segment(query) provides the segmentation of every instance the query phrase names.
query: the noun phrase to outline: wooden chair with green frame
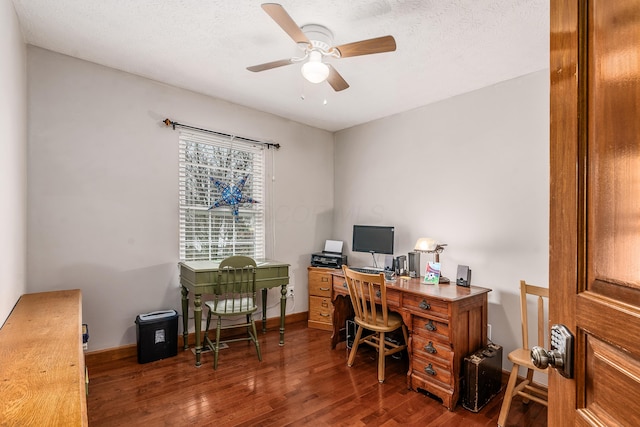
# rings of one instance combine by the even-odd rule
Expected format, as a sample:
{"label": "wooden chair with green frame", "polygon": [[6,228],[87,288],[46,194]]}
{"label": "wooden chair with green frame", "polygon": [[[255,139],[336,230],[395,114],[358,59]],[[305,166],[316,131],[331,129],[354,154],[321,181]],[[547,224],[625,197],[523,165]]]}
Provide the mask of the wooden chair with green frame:
{"label": "wooden chair with green frame", "polygon": [[[376,274],[359,273],[343,265],[343,270],[355,314],[354,321],[358,326],[347,363],[349,367],[353,365],[358,348],[360,344],[366,344],[376,348],[378,352],[378,382],[383,383],[385,379],[385,357],[403,350],[407,347],[408,333],[401,316],[397,313],[389,311],[387,305],[386,286],[384,273]],[[398,344],[385,339],[385,335],[394,331],[401,328],[404,338],[404,344]],[[363,329],[373,331],[371,335],[363,336]]]}
{"label": "wooden chair with green frame", "polygon": [[[255,346],[259,360],[262,361],[261,353],[255,323],[251,315],[257,311],[256,294],[256,263],[252,258],[245,256],[232,256],[225,259],[220,263],[217,274],[216,289],[214,293],[214,300],[204,302],[209,310],[207,315],[206,330],[204,336],[206,344],[214,351],[214,361],[213,368],[217,370],[220,344],[241,341],[252,341]],[[246,327],[246,336],[221,340],[221,331],[225,329],[239,328]],[[217,317],[215,344],[210,340],[208,331],[213,316]],[[242,316],[247,320],[242,323],[235,322],[222,326],[222,318],[232,318]]]}

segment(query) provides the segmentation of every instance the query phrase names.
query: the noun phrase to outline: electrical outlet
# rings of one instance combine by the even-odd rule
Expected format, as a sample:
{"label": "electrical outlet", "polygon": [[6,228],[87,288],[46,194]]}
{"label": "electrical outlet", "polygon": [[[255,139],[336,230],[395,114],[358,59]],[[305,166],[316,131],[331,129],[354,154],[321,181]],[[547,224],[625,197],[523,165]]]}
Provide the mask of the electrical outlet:
{"label": "electrical outlet", "polygon": [[490,342],[492,339],[492,326],[493,325],[489,324],[487,326],[487,337]]}
{"label": "electrical outlet", "polygon": [[287,297],[289,298],[293,298],[294,296],[294,287],[291,285],[290,284],[287,288]]}

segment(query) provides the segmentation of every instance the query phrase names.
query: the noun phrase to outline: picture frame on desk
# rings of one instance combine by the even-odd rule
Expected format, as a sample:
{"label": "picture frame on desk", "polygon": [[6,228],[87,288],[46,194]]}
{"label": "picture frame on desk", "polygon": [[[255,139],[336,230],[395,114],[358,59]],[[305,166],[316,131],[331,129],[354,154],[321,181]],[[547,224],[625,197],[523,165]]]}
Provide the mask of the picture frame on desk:
{"label": "picture frame on desk", "polygon": [[440,280],[441,270],[441,264],[438,262],[428,262],[426,267],[424,279],[424,283],[434,285],[438,284]]}

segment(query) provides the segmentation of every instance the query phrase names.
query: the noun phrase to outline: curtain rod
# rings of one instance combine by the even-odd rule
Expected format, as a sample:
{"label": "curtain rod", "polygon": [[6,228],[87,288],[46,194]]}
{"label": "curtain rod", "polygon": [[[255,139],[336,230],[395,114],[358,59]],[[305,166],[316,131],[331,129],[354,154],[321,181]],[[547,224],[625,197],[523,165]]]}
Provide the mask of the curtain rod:
{"label": "curtain rod", "polygon": [[200,128],[182,124],[171,120],[168,118],[163,121],[166,126],[172,126],[173,130],[174,130],[178,127],[205,132],[234,139],[238,139],[244,141],[259,144],[266,145],[268,149],[272,147],[276,149],[280,149],[280,144],[261,141],[251,139],[227,134],[207,129]]}

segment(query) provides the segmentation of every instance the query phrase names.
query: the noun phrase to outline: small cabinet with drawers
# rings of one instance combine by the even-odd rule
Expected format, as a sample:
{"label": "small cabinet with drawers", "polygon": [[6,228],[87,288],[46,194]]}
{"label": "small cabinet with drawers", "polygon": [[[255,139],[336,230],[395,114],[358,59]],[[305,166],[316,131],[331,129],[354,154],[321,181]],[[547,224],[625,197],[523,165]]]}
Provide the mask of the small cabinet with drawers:
{"label": "small cabinet with drawers", "polygon": [[317,329],[321,329],[329,331],[333,330],[332,322],[333,318],[333,306],[331,298],[332,294],[332,275],[333,269],[317,267],[308,267],[308,282],[309,304],[309,310],[308,327]]}

